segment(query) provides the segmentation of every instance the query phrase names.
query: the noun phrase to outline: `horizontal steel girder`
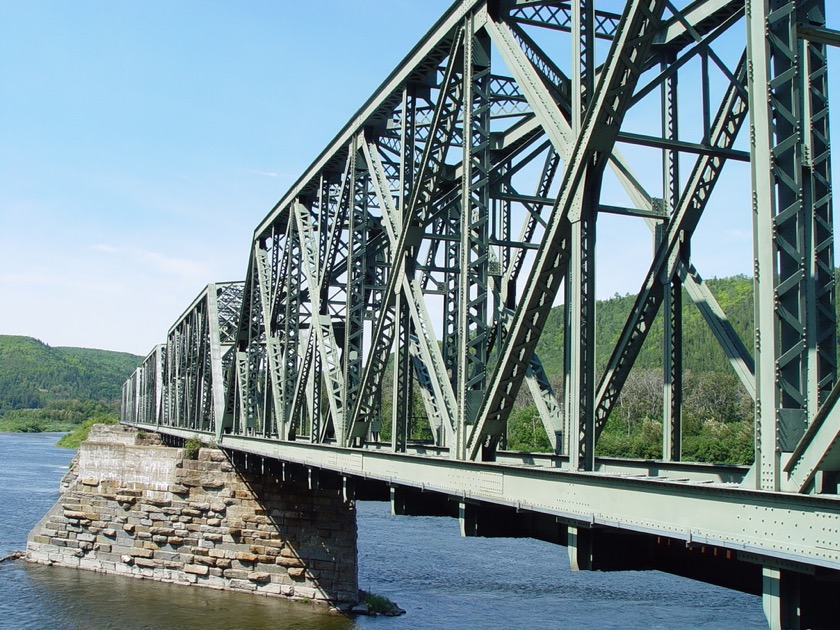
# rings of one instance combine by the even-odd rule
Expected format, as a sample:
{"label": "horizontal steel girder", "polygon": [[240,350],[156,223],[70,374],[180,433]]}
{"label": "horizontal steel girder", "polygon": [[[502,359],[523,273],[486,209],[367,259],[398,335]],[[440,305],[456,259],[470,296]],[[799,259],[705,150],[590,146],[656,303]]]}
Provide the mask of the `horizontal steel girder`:
{"label": "horizontal steel girder", "polygon": [[[840,499],[744,489],[733,484],[698,483],[665,479],[570,471],[530,466],[526,467],[483,462],[473,462],[394,453],[301,444],[235,436],[223,436],[219,447],[332,471],[345,475],[444,493],[456,498],[493,503],[551,515],[585,526],[603,526],[673,538],[687,543],[706,544],[840,571]],[[190,438],[195,433],[165,428],[164,433]]]}

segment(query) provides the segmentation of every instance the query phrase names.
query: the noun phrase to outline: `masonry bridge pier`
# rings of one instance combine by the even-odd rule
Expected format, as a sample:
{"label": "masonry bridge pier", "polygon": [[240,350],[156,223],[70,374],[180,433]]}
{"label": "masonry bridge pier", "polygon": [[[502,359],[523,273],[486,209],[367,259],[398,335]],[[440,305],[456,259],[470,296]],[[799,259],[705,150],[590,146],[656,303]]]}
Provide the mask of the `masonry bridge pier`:
{"label": "masonry bridge pier", "polygon": [[[825,0],[459,0],[439,19],[255,228],[244,282],[208,284],[123,387],[122,421],[177,443],[195,437],[214,442],[233,464],[338,493],[347,506],[362,498],[389,499],[396,513],[456,515],[464,535],[531,536],[566,545],[575,569],[659,569],[762,595],[771,628],[837,627],[840,616],[840,429],[827,56],[840,37],[826,20]],[[696,307],[754,406],[754,464],[744,468],[683,461],[683,321]],[[659,345],[663,394],[661,460],[634,461],[598,457],[600,437],[643,348]],[[715,252],[696,233],[722,234],[721,218],[742,221],[752,230],[754,321],[750,338],[740,337],[701,274]],[[617,250],[629,266],[640,266],[634,301],[617,339],[596,346],[596,268]],[[518,397],[531,398],[553,453],[522,453],[507,451],[507,426]],[[562,321],[563,341],[551,348],[540,336],[554,308]],[[560,374],[548,373],[538,355],[562,356]],[[619,243],[596,239],[617,227],[624,236]]]}

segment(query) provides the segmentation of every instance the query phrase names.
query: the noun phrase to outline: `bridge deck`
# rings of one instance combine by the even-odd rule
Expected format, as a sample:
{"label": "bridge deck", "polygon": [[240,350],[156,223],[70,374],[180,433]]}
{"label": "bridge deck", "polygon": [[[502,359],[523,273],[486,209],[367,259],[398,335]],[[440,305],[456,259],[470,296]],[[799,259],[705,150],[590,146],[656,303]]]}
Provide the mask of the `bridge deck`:
{"label": "bridge deck", "polygon": [[[484,502],[554,516],[573,526],[611,528],[671,538],[690,544],[703,544],[799,564],[803,570],[812,571],[814,566],[840,570],[840,498],[835,496],[814,496],[749,489],[724,478],[736,478],[740,469],[710,467],[692,472],[690,467],[662,463],[607,460],[600,465],[605,472],[578,472],[543,466],[456,460],[446,457],[277,441],[260,437],[224,436],[217,446],[234,451],[337,473],[345,477],[371,480],[445,494],[457,500]],[[162,433],[184,438],[193,437],[196,432],[160,427]]]}

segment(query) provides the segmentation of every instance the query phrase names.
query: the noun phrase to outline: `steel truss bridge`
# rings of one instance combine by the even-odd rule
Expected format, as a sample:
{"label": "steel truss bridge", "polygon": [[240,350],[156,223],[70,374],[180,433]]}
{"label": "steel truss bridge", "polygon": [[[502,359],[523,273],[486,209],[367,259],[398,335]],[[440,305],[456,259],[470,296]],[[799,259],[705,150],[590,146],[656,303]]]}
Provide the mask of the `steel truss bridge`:
{"label": "steel truss bridge", "polygon": [[[124,386],[122,420],[178,438],[209,436],[230,453],[305,471],[311,484],[331,479],[356,496],[388,487],[397,512],[456,513],[466,535],[527,534],[566,544],[575,568],[659,568],[762,594],[770,627],[830,626],[840,578],[840,433],[826,51],[840,42],[840,33],[825,25],[825,0],[574,0],[460,0],[444,14],[255,229],[245,281],[210,285],[201,293]],[[683,312],[696,304],[755,406],[755,463],[750,469],[681,462]],[[717,207],[753,223],[755,336],[741,340],[692,261],[691,240],[706,210]],[[631,310],[607,359],[595,357],[596,232],[607,214],[646,229],[651,256]],[[662,344],[663,459],[637,462],[595,457],[598,441],[644,343]],[[505,451],[506,425],[518,395],[531,395],[554,451],[553,455]],[[564,316],[563,392],[560,400],[534,349],[554,307]],[[434,440],[418,443],[410,438],[417,423],[427,423]],[[732,171],[744,193],[739,203],[724,179]],[[657,317],[665,324],[661,341],[648,335]]]}

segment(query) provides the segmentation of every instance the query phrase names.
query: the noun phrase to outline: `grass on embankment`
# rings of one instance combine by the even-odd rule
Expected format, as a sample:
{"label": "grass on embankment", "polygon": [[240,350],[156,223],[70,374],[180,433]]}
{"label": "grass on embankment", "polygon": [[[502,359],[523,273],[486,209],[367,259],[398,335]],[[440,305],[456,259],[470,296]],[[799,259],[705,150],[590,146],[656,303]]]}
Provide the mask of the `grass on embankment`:
{"label": "grass on embankment", "polygon": [[64,436],[56,442],[56,445],[65,448],[78,449],[81,443],[87,439],[91,429],[94,424],[116,424],[118,421],[118,416],[110,414],[104,414],[87,419],[79,425],[71,432]]}

